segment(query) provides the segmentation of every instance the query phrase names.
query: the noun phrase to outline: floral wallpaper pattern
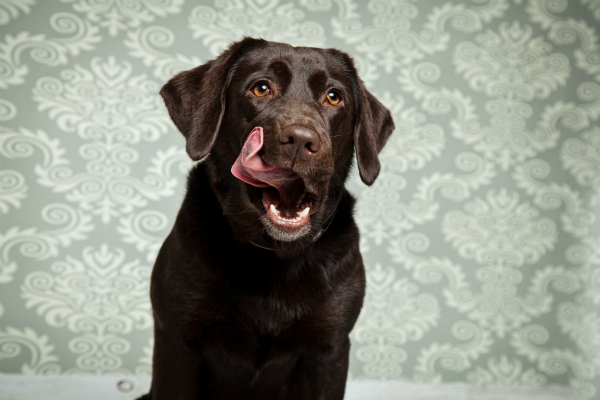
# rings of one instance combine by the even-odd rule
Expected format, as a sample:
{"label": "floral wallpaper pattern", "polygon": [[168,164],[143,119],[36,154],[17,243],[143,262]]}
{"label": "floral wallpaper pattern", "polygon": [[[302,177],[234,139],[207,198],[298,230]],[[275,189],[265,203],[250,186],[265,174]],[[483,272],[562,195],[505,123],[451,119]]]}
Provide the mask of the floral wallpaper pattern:
{"label": "floral wallpaper pattern", "polygon": [[364,309],[352,334],[350,379],[388,379],[432,383],[460,381],[496,385],[565,385],[582,390],[587,399],[600,399],[600,4],[599,0],[200,0],[55,0],[0,0],[0,372],[32,374],[149,374],[152,348],[152,321],[148,295],[149,274],[158,249],[171,226],[184,193],[185,175],[191,164],[184,151],[183,139],[169,120],[157,91],[171,75],[214,58],[231,42],[247,35],[304,46],[335,47],[351,53],[368,87],[391,109],[397,128],[382,154],[382,173],[372,188],[364,186],[355,174],[348,185],[359,200],[356,209],[368,282]]}

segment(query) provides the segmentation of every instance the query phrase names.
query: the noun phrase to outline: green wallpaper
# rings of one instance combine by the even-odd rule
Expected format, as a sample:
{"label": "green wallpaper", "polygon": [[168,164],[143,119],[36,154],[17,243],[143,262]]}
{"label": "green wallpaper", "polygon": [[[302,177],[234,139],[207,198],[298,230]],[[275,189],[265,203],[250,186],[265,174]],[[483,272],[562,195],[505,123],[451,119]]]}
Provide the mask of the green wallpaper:
{"label": "green wallpaper", "polygon": [[185,175],[191,164],[184,151],[183,139],[170,122],[157,91],[171,75],[215,57],[228,43],[245,35],[300,45],[336,47],[352,54],[368,87],[392,110],[397,128],[382,154],[382,173],[372,188],[365,187],[355,175],[348,184],[359,200],[356,212],[368,280],[366,304],[353,332],[350,377],[435,383],[457,381],[498,385],[566,385],[583,389],[589,399],[600,399],[600,221],[600,2],[596,0],[487,0],[427,1],[391,0],[128,0],[0,0],[0,372],[34,374],[150,374],[152,322],[148,297],[148,281],[154,257],[171,226],[183,195]]}

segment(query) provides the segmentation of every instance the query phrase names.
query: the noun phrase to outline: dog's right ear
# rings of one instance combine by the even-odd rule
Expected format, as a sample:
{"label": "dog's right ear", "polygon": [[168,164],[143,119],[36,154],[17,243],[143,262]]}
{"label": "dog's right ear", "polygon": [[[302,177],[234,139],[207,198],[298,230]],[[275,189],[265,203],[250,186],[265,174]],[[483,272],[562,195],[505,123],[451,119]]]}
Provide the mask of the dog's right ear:
{"label": "dog's right ear", "polygon": [[267,43],[261,39],[245,38],[238,42],[231,44],[229,48],[215,59],[192,69],[178,73],[165,84],[160,91],[170,116],[176,126],[186,139],[186,151],[192,160],[200,160],[210,152],[218,134],[225,110],[227,88],[233,68],[242,55]]}

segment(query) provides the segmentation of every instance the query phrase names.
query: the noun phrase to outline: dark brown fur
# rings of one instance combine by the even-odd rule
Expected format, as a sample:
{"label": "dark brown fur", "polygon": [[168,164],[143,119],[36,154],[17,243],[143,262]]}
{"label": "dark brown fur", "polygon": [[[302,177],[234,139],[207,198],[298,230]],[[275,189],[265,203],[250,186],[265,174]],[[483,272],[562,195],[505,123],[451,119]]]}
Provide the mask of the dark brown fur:
{"label": "dark brown fur", "polygon": [[[195,160],[207,157],[189,173],[187,193],[174,226],[159,252],[152,275],[151,296],[155,321],[155,341],[152,389],[143,399],[161,400],[296,399],[342,400],[344,394],[350,344],[348,336],[361,310],[365,286],[364,270],[358,244],[360,238],[352,216],[354,200],[344,187],[356,148],[360,176],[371,185],[379,173],[378,154],[394,127],[389,112],[363,87],[349,56],[337,50],[297,47],[248,38],[233,44],[217,59],[175,76],[160,90],[172,119],[186,138],[188,155]],[[258,125],[264,128],[265,143],[261,156],[269,164],[294,170],[320,206],[303,232],[286,232],[269,225],[261,200],[263,191],[236,179],[230,171],[249,132]],[[308,127],[319,144],[319,151],[305,158],[282,146],[280,131],[288,125]],[[251,89],[257,80],[267,81],[273,90],[269,98],[253,97]],[[336,107],[326,103],[325,95],[333,87],[341,92],[342,100]],[[248,242],[261,236],[274,250],[263,250]],[[333,211],[335,216],[323,236],[313,241]]]}

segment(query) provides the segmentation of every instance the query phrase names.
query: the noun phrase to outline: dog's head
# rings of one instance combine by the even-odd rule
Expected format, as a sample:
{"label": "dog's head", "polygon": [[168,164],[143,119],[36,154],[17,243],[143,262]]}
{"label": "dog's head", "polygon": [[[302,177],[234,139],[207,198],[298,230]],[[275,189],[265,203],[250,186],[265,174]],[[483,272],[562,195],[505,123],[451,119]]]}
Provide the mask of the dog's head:
{"label": "dog's head", "polygon": [[233,44],[217,58],[193,69],[179,73],[162,88],[161,93],[173,122],[186,138],[186,149],[193,161],[206,157],[207,170],[214,190],[238,240],[244,241],[258,237],[265,229],[271,240],[286,242],[309,242],[320,229],[340,200],[355,148],[361,178],[368,186],[373,183],[380,170],[378,154],[386,142],[394,127],[390,113],[363,85],[349,56],[337,50],[300,47],[247,38]]}

